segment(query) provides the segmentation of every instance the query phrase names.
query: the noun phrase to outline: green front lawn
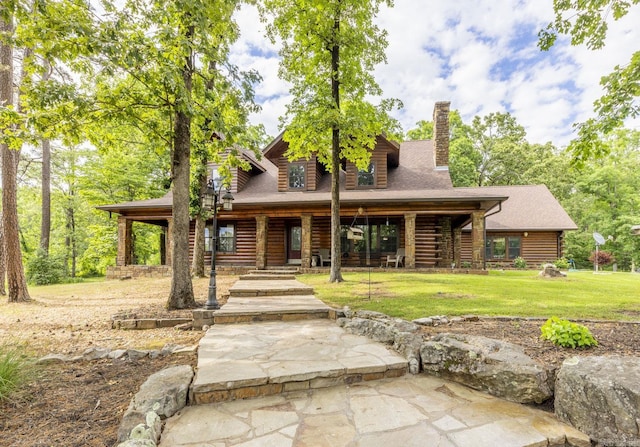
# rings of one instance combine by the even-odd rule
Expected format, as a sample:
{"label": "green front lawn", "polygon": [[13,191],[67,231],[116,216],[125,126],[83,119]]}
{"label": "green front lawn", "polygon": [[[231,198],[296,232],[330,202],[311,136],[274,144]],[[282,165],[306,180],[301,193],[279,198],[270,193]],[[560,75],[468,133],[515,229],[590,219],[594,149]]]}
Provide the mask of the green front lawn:
{"label": "green front lawn", "polygon": [[445,274],[427,274],[404,272],[372,272],[369,277],[369,272],[343,273],[344,282],[337,284],[328,284],[328,274],[300,275],[299,280],[314,287],[316,296],[327,304],[340,308],[346,305],[354,309],[369,309],[409,320],[432,315],[501,315],[548,318],[553,315],[569,319],[587,319],[640,320],[640,274],[614,273],[570,272],[564,279],[546,279],[538,277],[538,271],[492,271],[487,275]]}

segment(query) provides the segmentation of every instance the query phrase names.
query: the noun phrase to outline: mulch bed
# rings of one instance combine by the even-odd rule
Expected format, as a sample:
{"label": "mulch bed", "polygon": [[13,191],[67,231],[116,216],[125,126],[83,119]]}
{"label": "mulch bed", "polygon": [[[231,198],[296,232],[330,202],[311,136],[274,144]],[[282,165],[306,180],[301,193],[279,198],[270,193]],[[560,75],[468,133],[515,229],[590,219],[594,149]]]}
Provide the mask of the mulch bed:
{"label": "mulch bed", "polygon": [[41,367],[38,379],[32,382],[9,402],[0,403],[0,445],[15,447],[108,447],[115,446],[117,439],[117,431],[125,410],[142,383],[153,373],[172,365],[187,364],[196,365],[196,354],[176,355],[156,359],[144,358],[136,361],[124,360],[105,360],[48,365]]}
{"label": "mulch bed", "polygon": [[524,347],[526,354],[543,364],[559,368],[565,359],[577,355],[583,356],[598,355],[611,355],[640,356],[640,324],[619,322],[585,322],[581,323],[588,327],[598,342],[598,346],[587,349],[570,349],[558,347],[548,341],[540,339],[540,326],[545,322],[540,320],[514,319],[482,319],[478,321],[466,321],[461,323],[441,325],[434,327],[423,327],[423,333],[428,337],[442,332],[461,333],[484,336],[510,342]]}

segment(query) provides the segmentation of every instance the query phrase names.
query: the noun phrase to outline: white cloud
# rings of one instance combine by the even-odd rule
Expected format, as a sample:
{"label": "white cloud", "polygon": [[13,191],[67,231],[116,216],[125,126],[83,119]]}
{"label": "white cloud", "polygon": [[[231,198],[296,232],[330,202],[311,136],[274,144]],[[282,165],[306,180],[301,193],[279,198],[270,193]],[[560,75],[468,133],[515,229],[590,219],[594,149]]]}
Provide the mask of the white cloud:
{"label": "white cloud", "polygon": [[[449,100],[468,122],[474,115],[508,110],[526,128],[530,142],[539,143],[550,141],[559,146],[566,145],[572,136],[572,123],[592,116],[593,101],[601,95],[600,78],[612,70],[615,65],[627,63],[640,40],[640,7],[633,8],[628,16],[610,26],[605,50],[594,52],[582,47],[571,47],[564,38],[549,52],[540,52],[537,47],[537,34],[554,16],[549,2],[509,0],[461,0],[454,2],[427,0],[396,0],[393,9],[382,8],[377,21],[388,33],[387,64],[377,67],[375,75],[386,96],[403,100],[404,108],[394,114],[406,131],[423,119],[430,120],[434,101]],[[278,118],[283,115],[288,101],[288,88],[278,77],[278,51],[265,36],[264,24],[259,21],[257,10],[251,6],[244,6],[237,19],[243,36],[233,49],[233,60],[241,69],[253,68],[261,73],[264,82],[255,90],[264,110],[253,117],[256,123],[263,123],[271,135],[278,134]]]}

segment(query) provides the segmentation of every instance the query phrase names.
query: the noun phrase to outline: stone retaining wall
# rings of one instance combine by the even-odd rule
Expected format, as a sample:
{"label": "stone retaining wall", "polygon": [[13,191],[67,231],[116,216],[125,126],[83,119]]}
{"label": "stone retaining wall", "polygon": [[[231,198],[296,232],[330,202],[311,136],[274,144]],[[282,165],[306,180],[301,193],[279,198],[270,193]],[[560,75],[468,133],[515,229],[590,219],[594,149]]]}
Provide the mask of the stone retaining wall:
{"label": "stone retaining wall", "polygon": [[171,266],[161,265],[127,265],[125,266],[108,266],[106,272],[106,279],[120,279],[143,278],[153,278],[170,277],[172,272]]}
{"label": "stone retaining wall", "polygon": [[[170,277],[172,273],[172,266],[164,265],[127,265],[125,266],[108,266],[106,272],[106,279],[124,279],[147,278],[155,278]],[[218,274],[229,275],[238,275],[245,274],[254,269],[253,267],[235,266],[218,266],[216,270]]]}

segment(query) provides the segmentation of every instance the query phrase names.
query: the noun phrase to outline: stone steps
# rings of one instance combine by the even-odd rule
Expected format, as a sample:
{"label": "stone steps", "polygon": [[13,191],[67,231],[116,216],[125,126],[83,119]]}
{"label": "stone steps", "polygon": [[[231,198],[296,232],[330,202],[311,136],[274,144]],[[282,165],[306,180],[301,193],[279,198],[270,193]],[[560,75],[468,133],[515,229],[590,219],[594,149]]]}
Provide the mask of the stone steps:
{"label": "stone steps", "polygon": [[213,314],[213,324],[232,324],[271,321],[287,321],[335,318],[335,310],[326,305],[312,295],[290,295],[288,296],[266,296],[258,298],[252,297],[235,297],[229,300],[227,304]]}
{"label": "stone steps", "polygon": [[282,275],[280,274],[289,275],[294,275],[300,273],[300,269],[297,267],[280,267],[276,268],[271,268],[259,270],[251,270],[248,272],[249,274],[264,275]]}
{"label": "stone steps", "polygon": [[190,400],[195,405],[272,395],[290,391],[307,390],[401,376],[407,373],[408,364],[406,359],[365,337],[347,333],[332,320],[321,320],[270,322],[256,324],[214,325],[200,341],[197,373],[190,390]]}
{"label": "stone steps", "polygon": [[254,297],[277,296],[310,295],[314,294],[314,289],[294,279],[278,280],[245,280],[241,279],[234,284],[229,290],[229,299],[241,297]]}
{"label": "stone steps", "polygon": [[242,275],[238,278],[241,280],[252,281],[256,280],[265,281],[271,280],[272,281],[277,280],[281,281],[286,280],[296,280],[295,275],[291,274],[280,273],[276,274],[268,273],[251,273],[246,275]]}

